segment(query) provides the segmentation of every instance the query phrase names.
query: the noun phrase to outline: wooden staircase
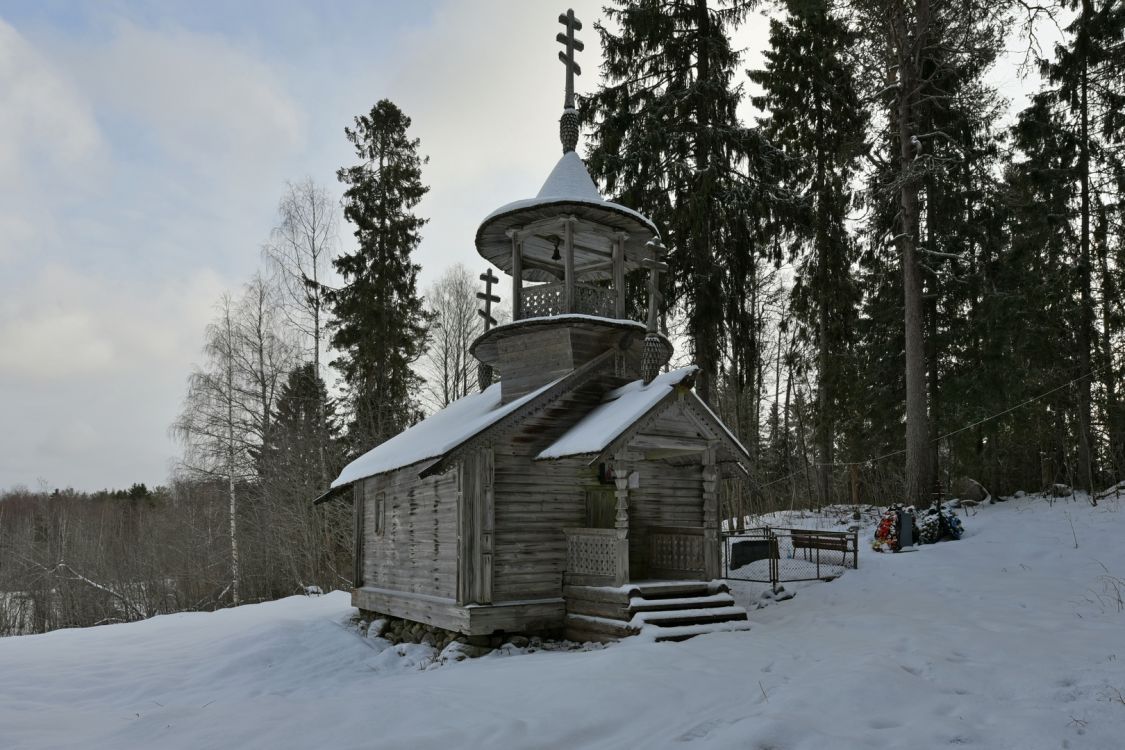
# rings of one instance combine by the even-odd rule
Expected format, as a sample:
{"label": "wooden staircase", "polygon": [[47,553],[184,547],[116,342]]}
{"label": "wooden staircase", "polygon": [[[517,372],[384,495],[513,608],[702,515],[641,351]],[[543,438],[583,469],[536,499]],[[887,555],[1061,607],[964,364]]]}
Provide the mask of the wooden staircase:
{"label": "wooden staircase", "polygon": [[607,642],[638,635],[658,641],[679,641],[705,633],[750,630],[746,610],[736,605],[725,583],[717,582],[687,581],[654,581],[633,583],[620,587],[580,586],[564,586],[567,615],[566,620],[566,636],[569,640]]}

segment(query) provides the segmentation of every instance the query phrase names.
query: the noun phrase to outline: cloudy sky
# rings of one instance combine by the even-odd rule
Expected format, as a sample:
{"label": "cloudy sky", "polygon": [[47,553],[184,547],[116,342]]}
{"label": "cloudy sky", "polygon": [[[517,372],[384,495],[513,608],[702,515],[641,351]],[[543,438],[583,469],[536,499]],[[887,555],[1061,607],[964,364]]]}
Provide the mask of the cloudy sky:
{"label": "cloudy sky", "polygon": [[[414,120],[413,130],[430,159],[423,178],[433,188],[419,212],[431,218],[420,253],[424,285],[452,262],[480,263],[471,244],[477,222],[502,202],[533,195],[558,156],[557,120],[562,98],[562,67],[556,59],[557,6],[527,1],[322,3],[296,2],[65,2],[0,1],[0,486],[101,487],[164,482],[176,450],[166,431],[178,410],[214,304],[223,290],[236,290],[256,269],[286,181],[309,176],[339,194],[334,172],[353,157],[342,128],[382,97],[393,98]],[[580,87],[593,85],[598,59],[592,25],[599,2],[574,2],[588,44]]]}
{"label": "cloudy sky", "polygon": [[[260,264],[260,248],[276,221],[276,206],[286,181],[310,177],[339,194],[334,171],[352,159],[342,128],[381,98],[390,97],[407,113],[430,161],[423,178],[433,188],[419,209],[430,220],[419,255],[425,285],[454,261],[480,264],[471,242],[478,220],[502,203],[534,194],[558,156],[557,119],[561,107],[563,74],[556,57],[557,5],[521,0],[339,3],[104,0],[96,3],[0,0],[0,488],[21,485],[88,489],[164,483],[177,450],[168,435],[215,302],[223,291],[238,289]],[[599,59],[593,26],[601,1],[575,0],[571,5],[586,25],[580,92],[595,86]],[[755,17],[737,38],[753,64],[766,38],[766,21]]]}

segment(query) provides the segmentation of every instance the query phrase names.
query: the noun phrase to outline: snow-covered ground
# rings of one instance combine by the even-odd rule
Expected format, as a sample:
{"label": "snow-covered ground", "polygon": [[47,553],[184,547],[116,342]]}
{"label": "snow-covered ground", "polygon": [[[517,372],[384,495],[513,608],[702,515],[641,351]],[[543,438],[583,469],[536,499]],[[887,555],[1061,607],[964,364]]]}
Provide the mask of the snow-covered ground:
{"label": "snow-covered ground", "polygon": [[1125,500],[1105,499],[1099,506],[1029,497],[980,508],[965,519],[966,538],[895,555],[861,551],[859,568],[830,583],[803,586],[794,599],[751,611],[753,631],[708,635],[682,643],[624,642],[602,650],[494,656],[420,670],[425,660],[379,651],[346,624],[352,613],[345,594],[299,598],[211,613],[169,615],[138,623],[0,639],[0,748],[157,748],[161,750],[215,748],[639,748],[695,746],[756,749],[935,748],[1125,748]]}

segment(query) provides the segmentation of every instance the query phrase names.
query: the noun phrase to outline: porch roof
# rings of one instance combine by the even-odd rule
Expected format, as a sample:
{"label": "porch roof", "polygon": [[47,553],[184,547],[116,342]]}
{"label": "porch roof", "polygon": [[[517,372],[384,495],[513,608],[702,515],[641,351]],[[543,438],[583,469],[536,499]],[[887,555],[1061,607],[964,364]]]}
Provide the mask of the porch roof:
{"label": "porch roof", "polygon": [[650,384],[646,385],[639,379],[609,392],[600,404],[552,444],[538,454],[537,459],[554,459],[568,456],[600,453],[629,428],[699,370],[693,365],[658,375]]}

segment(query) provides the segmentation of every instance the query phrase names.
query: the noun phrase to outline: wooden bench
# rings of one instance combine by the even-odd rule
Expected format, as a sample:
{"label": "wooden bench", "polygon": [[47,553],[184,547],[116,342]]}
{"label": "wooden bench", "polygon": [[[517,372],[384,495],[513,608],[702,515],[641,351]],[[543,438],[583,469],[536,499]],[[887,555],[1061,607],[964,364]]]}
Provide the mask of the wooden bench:
{"label": "wooden bench", "polygon": [[819,551],[840,552],[842,562],[846,567],[846,559],[849,552],[853,555],[853,567],[858,568],[858,532],[841,532],[798,530],[792,530],[790,534],[794,551],[804,550],[806,559],[812,562],[814,549],[818,552],[816,557],[819,565],[820,560]]}

